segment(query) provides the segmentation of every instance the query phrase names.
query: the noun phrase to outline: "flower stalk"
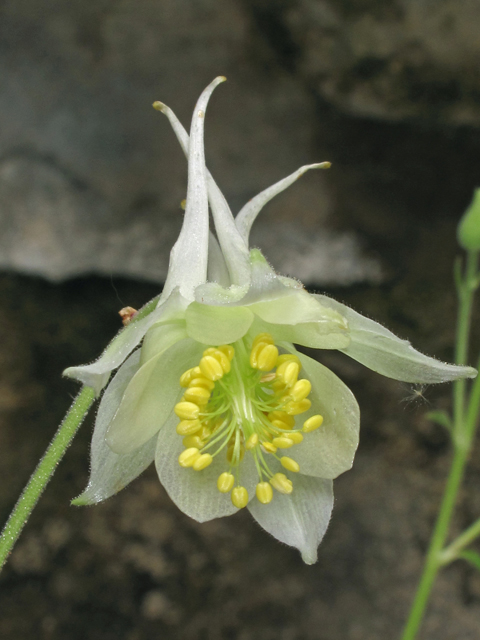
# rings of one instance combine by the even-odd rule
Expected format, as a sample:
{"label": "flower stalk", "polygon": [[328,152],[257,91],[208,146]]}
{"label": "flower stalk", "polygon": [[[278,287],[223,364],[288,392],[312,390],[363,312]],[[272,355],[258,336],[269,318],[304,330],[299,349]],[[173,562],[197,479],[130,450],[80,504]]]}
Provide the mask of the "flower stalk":
{"label": "flower stalk", "polygon": [[37,502],[74,437],[95,399],[95,391],[89,387],[83,387],[75,400],[52,441],[31,477],[15,506],[2,532],[0,539],[0,569],[2,568]]}

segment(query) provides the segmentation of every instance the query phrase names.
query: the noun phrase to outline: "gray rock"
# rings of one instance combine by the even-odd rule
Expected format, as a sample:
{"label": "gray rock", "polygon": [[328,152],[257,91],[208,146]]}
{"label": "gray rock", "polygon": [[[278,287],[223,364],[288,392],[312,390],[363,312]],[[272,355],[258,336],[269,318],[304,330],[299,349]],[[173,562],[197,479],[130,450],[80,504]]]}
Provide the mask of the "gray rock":
{"label": "gray rock", "polygon": [[[186,163],[165,118],[150,107],[155,98],[168,103],[187,126],[199,92],[219,73],[229,76],[232,82],[215,93],[207,118],[207,158],[210,168],[236,211],[249,197],[307,162],[326,159],[323,150],[314,148],[316,120],[314,100],[297,79],[287,76],[266,53],[256,57],[250,9],[240,3],[219,3],[209,0],[153,3],[146,0],[74,4],[51,0],[8,2],[2,4],[0,64],[0,266],[60,280],[87,272],[133,276],[160,282],[165,279],[169,252],[181,223],[180,203],[186,192]],[[379,266],[364,258],[353,235],[346,243],[347,255],[339,251],[343,236],[324,243],[324,223],[332,207],[329,181],[319,174],[303,178],[282,206],[280,198],[271,207],[283,207],[283,214],[257,229],[255,243],[270,245],[272,228],[275,246],[271,257],[280,271],[292,271],[304,281],[332,282],[333,273],[344,274],[336,282],[349,282],[378,277]],[[310,260],[296,263],[290,255],[289,230],[293,223]]]}

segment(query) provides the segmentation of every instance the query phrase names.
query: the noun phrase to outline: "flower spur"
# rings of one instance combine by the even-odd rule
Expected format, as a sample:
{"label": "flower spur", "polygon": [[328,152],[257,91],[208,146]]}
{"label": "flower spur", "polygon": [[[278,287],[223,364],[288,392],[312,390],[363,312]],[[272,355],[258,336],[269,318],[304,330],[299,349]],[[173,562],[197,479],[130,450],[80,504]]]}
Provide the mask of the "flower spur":
{"label": "flower spur", "polygon": [[[296,350],[293,344],[320,349],[338,349],[373,370],[391,378],[413,383],[435,383],[476,375],[475,369],[447,364],[423,355],[380,325],[328,297],[308,294],[298,281],[277,275],[258,249],[249,250],[249,230],[263,206],[309,169],[329,167],[329,162],[305,166],[256,196],[234,218],[226,201],[205,165],[203,137],[206,106],[214,89],[225,78],[219,77],[206,88],[196,104],[189,135],[169,108],[159,101],[153,106],[167,116],[188,160],[188,187],[183,227],[170,255],[169,271],[162,294],[139,311],[94,364],[66,369],[65,374],[102,393],[91,448],[91,473],[87,489],[73,502],[78,505],[97,503],[119,491],[155,460],[158,476],[169,495],[184,513],[201,522],[247,508],[258,523],[280,541],[299,549],[305,562],[316,562],[317,548],[327,528],[333,505],[332,480],[351,467],[358,443],[359,411],[356,399],[344,383],[327,368]],[[209,204],[217,236],[209,232]],[[106,387],[113,370],[117,373]]]}

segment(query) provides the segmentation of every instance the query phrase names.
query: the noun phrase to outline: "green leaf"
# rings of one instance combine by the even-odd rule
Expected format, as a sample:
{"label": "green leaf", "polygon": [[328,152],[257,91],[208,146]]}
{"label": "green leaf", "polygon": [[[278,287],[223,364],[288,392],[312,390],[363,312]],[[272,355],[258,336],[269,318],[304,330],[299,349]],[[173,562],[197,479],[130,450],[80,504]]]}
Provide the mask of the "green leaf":
{"label": "green leaf", "polygon": [[471,550],[465,550],[460,553],[458,557],[465,560],[475,568],[480,571],[480,555],[478,552]]}
{"label": "green leaf", "polygon": [[445,411],[432,411],[426,413],[426,418],[431,421],[440,425],[447,429],[449,431],[451,431],[453,426],[451,418]]}

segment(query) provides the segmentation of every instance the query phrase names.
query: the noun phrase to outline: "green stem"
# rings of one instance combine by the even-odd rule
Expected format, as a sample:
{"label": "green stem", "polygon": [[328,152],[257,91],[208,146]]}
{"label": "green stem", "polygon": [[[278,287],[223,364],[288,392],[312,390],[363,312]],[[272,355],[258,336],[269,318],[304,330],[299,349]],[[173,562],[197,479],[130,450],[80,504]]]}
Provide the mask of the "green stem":
{"label": "green stem", "polygon": [[70,409],[52,441],[31,477],[13,510],[3,530],[0,540],[0,569],[2,568],[39,498],[42,493],[78,429],[95,398],[95,391],[89,387],[83,387]]}
{"label": "green stem", "polygon": [[[477,278],[478,252],[468,252],[465,272],[465,276],[461,283],[457,283],[457,291],[459,302],[459,313],[457,325],[455,360],[456,364],[463,365],[467,363],[472,307],[475,289],[478,285]],[[466,380],[460,380],[455,383],[453,395],[455,424],[454,425],[454,432],[459,436],[463,426],[463,418],[465,407]]]}
{"label": "green stem", "polygon": [[[475,400],[475,390],[472,394],[472,401],[469,408],[467,421],[464,421],[466,389],[466,380],[457,380],[454,385],[453,401],[454,431],[453,437],[454,453],[451,467],[445,488],[440,509],[430,541],[422,574],[401,640],[414,640],[422,622],[436,576],[443,563],[442,553],[449,530],[451,519],[455,508],[458,492],[465,473],[465,466],[469,456],[477,420],[478,404]],[[459,309],[457,327],[455,360],[457,364],[467,364],[471,320],[472,305],[475,290],[478,285],[477,278],[478,252],[468,252],[464,279],[457,278],[457,286],[459,302]],[[480,382],[477,391],[480,401]]]}

